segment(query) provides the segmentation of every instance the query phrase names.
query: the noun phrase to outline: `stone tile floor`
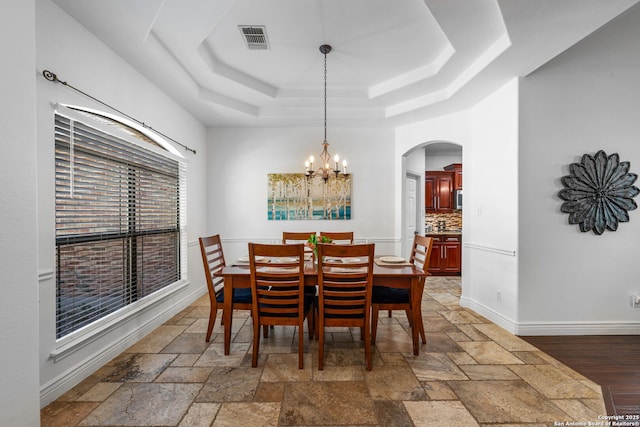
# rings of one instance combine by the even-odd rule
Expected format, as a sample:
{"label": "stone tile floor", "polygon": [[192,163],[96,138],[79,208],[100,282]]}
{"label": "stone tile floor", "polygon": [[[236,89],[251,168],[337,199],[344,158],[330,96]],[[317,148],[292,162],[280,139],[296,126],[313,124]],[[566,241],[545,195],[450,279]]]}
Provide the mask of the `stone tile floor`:
{"label": "stone tile floor", "polygon": [[317,370],[317,341],[305,340],[305,368],[297,369],[297,331],[292,327],[276,327],[261,343],[259,366],[251,369],[252,324],[247,312],[235,311],[231,355],[223,356],[222,329],[218,320],[210,344],[204,340],[208,318],[208,298],[204,296],[41,411],[42,426],[391,426],[545,426],[603,422],[597,418],[606,414],[600,387],[541,351],[471,311],[459,307],[460,279],[453,277],[429,277],[422,304],[427,343],[421,346],[419,357],[413,355],[408,322],[403,312],[396,311],[391,318],[381,315],[376,344],[373,348],[374,368],[369,372],[364,369],[364,355],[359,329],[339,328],[327,329],[324,371]]}

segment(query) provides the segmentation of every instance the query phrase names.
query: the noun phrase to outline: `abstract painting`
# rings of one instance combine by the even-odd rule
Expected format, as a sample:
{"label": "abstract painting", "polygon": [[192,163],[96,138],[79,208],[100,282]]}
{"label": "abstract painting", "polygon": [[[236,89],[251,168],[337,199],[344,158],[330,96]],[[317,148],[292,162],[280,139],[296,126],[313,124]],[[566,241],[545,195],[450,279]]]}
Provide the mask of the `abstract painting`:
{"label": "abstract painting", "polygon": [[268,174],[268,220],[351,220],[351,174],[346,175],[332,176],[325,182],[321,176],[308,177],[302,173],[291,173],[287,174]]}

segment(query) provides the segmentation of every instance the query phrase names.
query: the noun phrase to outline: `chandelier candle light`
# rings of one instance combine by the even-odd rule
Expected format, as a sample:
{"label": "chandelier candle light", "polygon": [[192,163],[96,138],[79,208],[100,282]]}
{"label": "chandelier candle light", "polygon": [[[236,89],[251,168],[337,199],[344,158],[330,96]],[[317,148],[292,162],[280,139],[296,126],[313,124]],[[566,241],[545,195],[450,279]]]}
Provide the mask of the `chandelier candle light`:
{"label": "chandelier candle light", "polygon": [[[336,178],[340,174],[339,163],[340,157],[336,154],[334,157],[335,167],[331,168],[330,164],[331,156],[328,151],[329,144],[327,141],[327,54],[332,50],[332,46],[324,44],[319,47],[320,52],[324,55],[324,142],[322,143],[323,147],[320,157],[321,166],[316,170],[313,169],[314,157],[310,156],[308,160],[305,161],[306,173],[307,178],[311,178],[316,175],[320,175],[326,183],[328,180],[331,173],[335,173]],[[342,173],[347,176],[347,161],[343,159],[342,164],[343,168]]]}

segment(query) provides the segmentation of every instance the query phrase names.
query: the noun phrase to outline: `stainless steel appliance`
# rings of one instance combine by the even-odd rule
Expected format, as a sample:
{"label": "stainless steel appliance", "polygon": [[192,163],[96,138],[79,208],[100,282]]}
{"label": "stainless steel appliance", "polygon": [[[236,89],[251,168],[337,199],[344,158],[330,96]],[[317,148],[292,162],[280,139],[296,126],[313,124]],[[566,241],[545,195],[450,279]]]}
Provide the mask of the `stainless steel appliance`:
{"label": "stainless steel appliance", "polygon": [[462,209],[463,194],[462,190],[458,190],[454,191],[454,209],[458,209],[458,210]]}

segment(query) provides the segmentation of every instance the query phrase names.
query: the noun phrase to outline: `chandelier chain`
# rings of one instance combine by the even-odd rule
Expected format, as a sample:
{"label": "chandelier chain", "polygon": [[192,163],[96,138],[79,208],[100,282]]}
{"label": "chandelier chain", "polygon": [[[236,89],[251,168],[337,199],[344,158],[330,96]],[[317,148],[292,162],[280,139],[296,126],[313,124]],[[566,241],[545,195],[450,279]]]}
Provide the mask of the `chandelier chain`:
{"label": "chandelier chain", "polygon": [[327,53],[324,53],[324,140],[326,143],[327,139]]}

